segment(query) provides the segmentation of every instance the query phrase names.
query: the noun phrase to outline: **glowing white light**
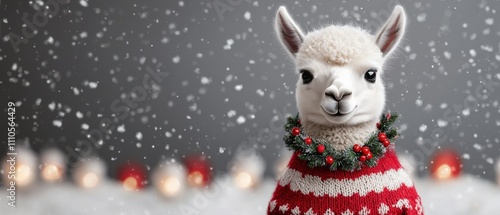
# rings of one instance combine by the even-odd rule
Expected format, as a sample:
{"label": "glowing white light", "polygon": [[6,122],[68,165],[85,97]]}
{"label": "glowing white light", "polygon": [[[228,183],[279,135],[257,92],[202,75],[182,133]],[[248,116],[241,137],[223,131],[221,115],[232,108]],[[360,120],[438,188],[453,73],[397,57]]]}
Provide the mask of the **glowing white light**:
{"label": "glowing white light", "polygon": [[16,181],[18,186],[22,187],[27,186],[32,183],[34,179],[34,175],[33,170],[30,166],[22,163],[18,163],[20,164],[17,164],[17,170]]}
{"label": "glowing white light", "polygon": [[246,189],[252,187],[254,184],[254,180],[252,180],[252,176],[249,173],[245,172],[239,172],[235,177],[235,181],[237,186],[241,188]]}
{"label": "glowing white light", "polygon": [[96,158],[89,158],[83,159],[77,164],[74,174],[73,173],[73,178],[76,184],[83,188],[89,189],[97,187],[105,178],[104,173],[105,175],[106,169],[105,164],[100,160]]}
{"label": "glowing white light", "polygon": [[[153,176],[153,184],[161,195],[165,197],[172,198],[181,195],[186,186],[186,181],[187,181],[185,168],[174,160],[163,160],[154,171]],[[192,182],[199,182],[200,179],[197,179],[197,175],[191,180],[195,180]]]}
{"label": "glowing white light", "polygon": [[60,167],[54,164],[48,164],[44,166],[42,170],[42,177],[44,180],[45,181],[50,182],[54,182],[62,180],[63,174]]}
{"label": "glowing white light", "polygon": [[92,188],[97,186],[99,182],[99,180],[98,176],[94,173],[87,173],[82,179],[81,186],[85,188]]}
{"label": "glowing white light", "polygon": [[452,175],[452,170],[450,166],[446,164],[443,164],[437,168],[435,174],[436,178],[441,179],[449,179]]}
{"label": "glowing white light", "polygon": [[123,188],[128,191],[134,191],[138,189],[138,182],[136,178],[132,177],[129,177],[125,179],[122,184],[123,184]]}
{"label": "glowing white light", "polygon": [[161,191],[164,195],[169,196],[173,196],[177,194],[178,194],[181,189],[181,185],[180,180],[174,177],[169,177],[164,181],[163,185],[163,189]]}

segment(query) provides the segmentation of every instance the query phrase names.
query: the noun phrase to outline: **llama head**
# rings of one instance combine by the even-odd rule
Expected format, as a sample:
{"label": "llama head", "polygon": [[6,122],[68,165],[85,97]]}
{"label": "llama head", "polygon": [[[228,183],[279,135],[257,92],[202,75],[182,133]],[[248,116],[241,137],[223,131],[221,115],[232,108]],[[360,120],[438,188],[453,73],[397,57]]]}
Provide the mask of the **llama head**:
{"label": "llama head", "polygon": [[385,89],[380,77],[383,73],[384,62],[393,54],[405,31],[406,17],[402,6],[396,6],[388,19],[376,34],[372,35],[361,28],[347,25],[341,26],[333,25],[304,34],[288,13],[285,7],[281,6],[277,11],[275,27],[278,37],[283,45],[294,60],[296,65],[296,70],[299,74],[296,90],[297,105],[302,119],[308,121],[323,125],[353,125],[376,120],[382,112],[385,104]]}

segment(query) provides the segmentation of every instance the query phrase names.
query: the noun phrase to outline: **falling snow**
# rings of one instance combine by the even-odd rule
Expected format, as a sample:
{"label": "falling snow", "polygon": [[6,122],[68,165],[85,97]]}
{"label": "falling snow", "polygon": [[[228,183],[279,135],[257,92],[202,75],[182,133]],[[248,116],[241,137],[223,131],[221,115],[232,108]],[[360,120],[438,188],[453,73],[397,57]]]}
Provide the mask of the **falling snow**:
{"label": "falling snow", "polygon": [[229,39],[226,41],[226,45],[223,46],[224,50],[230,50],[232,45],[234,44],[234,40],[233,39]]}
{"label": "falling snow", "polygon": [[246,122],[246,120],[244,116],[239,116],[236,120],[236,121],[238,124],[242,124]]}
{"label": "falling snow", "polygon": [[250,20],[251,18],[251,13],[247,11],[247,12],[244,13],[244,17],[246,20]]}
{"label": "falling snow", "polygon": [[179,63],[180,61],[180,56],[176,56],[172,58],[172,62],[175,64]]}
{"label": "falling snow", "polygon": [[53,120],[52,124],[56,127],[61,127],[62,125],[62,120]]}
{"label": "falling snow", "polygon": [[81,6],[86,7],[88,7],[88,1],[86,0],[80,0],[79,2]]}
{"label": "falling snow", "polygon": [[202,77],[201,79],[201,83],[204,85],[210,84],[212,81],[210,78],[206,77]]}
{"label": "falling snow", "polygon": [[[51,15],[46,24],[37,27],[35,36],[27,37],[21,34],[31,26],[21,19],[24,11],[31,17],[47,6],[47,1],[1,1],[4,11],[19,11],[20,18],[2,17],[0,63],[5,66],[4,77],[0,81],[3,96],[17,104],[18,138],[28,137],[35,143],[51,143],[74,147],[79,141],[97,138],[95,152],[115,168],[127,160],[138,160],[153,168],[162,157],[181,159],[192,152],[206,155],[215,161],[212,168],[219,170],[226,168],[219,160],[232,156],[241,143],[255,137],[256,141],[249,146],[262,153],[270,167],[284,145],[281,138],[283,134],[282,126],[285,116],[297,114],[295,99],[298,77],[294,61],[276,38],[273,25],[277,4],[265,1],[221,1],[228,9],[218,13],[215,6],[219,1],[198,2],[182,1],[166,1],[160,4],[144,2],[127,2],[111,5],[103,1],[79,0],[70,4],[60,4],[58,14]],[[444,148],[451,148],[457,151],[464,163],[463,172],[491,181],[495,180],[494,164],[500,160],[500,93],[500,54],[499,3],[491,1],[424,1],[420,2],[402,2],[408,16],[408,29],[403,43],[387,63],[381,76],[387,92],[385,110],[400,112],[402,116],[399,126],[403,132],[396,146],[397,152],[406,152],[419,159],[416,168],[420,176],[429,174],[428,164],[434,151]],[[373,1],[333,3],[328,1],[310,2],[285,3],[304,32],[333,23],[354,23],[375,32],[391,8]],[[18,52],[12,48],[10,32],[22,36]],[[274,131],[268,143],[258,136],[267,128]],[[470,205],[470,210],[481,209],[488,205]]]}

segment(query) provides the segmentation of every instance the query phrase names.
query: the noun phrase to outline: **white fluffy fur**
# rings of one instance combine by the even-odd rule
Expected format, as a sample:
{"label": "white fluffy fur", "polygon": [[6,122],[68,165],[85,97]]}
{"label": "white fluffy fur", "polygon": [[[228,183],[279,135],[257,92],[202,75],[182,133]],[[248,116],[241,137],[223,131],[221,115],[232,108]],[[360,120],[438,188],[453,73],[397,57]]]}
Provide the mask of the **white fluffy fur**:
{"label": "white fluffy fur", "polygon": [[[333,25],[304,34],[283,6],[279,8],[276,18],[276,31],[281,42],[294,59],[297,71],[306,70],[310,71],[314,77],[311,83],[306,84],[299,78],[296,89],[296,98],[301,120],[307,133],[312,136],[328,140],[338,149],[350,146],[356,143],[362,144],[370,133],[375,130],[375,125],[385,106],[385,87],[380,77],[383,71],[384,62],[393,52],[401,40],[405,31],[406,17],[402,6],[396,6],[392,14],[376,35],[372,35],[368,32],[358,27]],[[370,68],[378,71],[375,83],[371,83],[365,80],[364,75]]]}

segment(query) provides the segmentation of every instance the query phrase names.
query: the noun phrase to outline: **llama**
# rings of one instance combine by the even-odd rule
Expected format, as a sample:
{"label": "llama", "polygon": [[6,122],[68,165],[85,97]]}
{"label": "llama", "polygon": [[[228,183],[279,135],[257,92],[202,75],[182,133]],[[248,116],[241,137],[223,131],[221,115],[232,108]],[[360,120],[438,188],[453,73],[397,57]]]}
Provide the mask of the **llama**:
{"label": "llama", "polygon": [[[282,5],[277,12],[275,24],[276,32],[280,41],[295,62],[296,69],[300,77],[296,85],[296,98],[300,119],[294,122],[298,127],[291,128],[289,141],[317,145],[313,152],[319,160],[314,163],[307,163],[301,151],[295,151],[284,174],[280,179],[269,203],[267,213],[274,214],[423,214],[420,198],[411,179],[399,162],[393,148],[385,133],[380,132],[380,123],[390,121],[390,115],[380,120],[385,104],[385,89],[382,79],[384,63],[393,55],[405,32],[406,24],[406,16],[402,6],[396,6],[388,19],[376,34],[372,35],[361,28],[349,25],[333,25],[304,34]],[[328,150],[345,153],[337,156],[362,155],[351,162],[336,162],[332,156],[325,156],[325,146],[317,142],[327,143]],[[376,152],[380,155],[376,163],[369,160],[373,156],[366,141],[378,141],[376,146],[384,148]],[[345,171],[347,165],[360,166]],[[330,165],[330,169],[320,165]],[[378,132],[378,139],[374,140]]]}

